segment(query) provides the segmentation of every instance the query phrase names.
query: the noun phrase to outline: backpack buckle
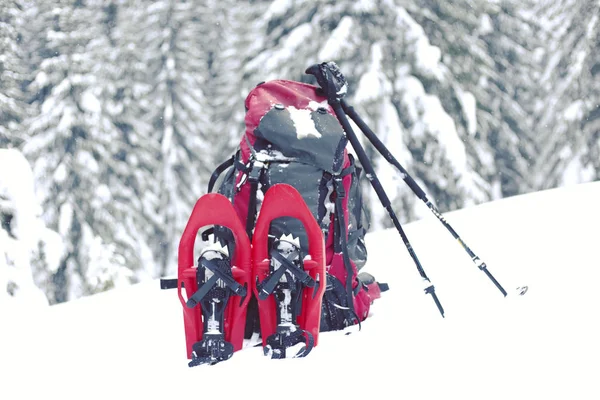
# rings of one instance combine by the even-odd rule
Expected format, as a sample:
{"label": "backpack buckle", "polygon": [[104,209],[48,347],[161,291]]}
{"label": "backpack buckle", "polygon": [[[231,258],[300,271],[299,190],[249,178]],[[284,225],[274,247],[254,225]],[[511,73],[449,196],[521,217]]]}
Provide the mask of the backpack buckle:
{"label": "backpack buckle", "polygon": [[343,185],[342,177],[340,176],[334,176],[333,180],[335,193],[336,193],[337,198],[342,199],[346,197],[346,193],[345,189]]}
{"label": "backpack buckle", "polygon": [[236,190],[238,193],[246,182],[255,183],[260,181],[263,171],[268,167],[267,163],[256,159],[253,156],[244,167],[244,172],[238,184],[236,184]]}
{"label": "backpack buckle", "polygon": [[251,183],[255,183],[259,182],[263,172],[267,167],[267,166],[264,162],[257,160],[253,160],[255,161],[252,161],[249,167],[248,179]]}

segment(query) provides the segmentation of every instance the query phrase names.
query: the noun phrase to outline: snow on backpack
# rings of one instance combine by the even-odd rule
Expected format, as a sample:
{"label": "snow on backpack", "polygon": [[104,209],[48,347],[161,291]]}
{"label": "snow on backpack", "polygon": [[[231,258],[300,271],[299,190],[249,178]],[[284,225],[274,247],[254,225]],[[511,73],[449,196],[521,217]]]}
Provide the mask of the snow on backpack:
{"label": "snow on backpack", "polygon": [[[367,255],[364,238],[368,224],[362,211],[362,198],[359,181],[364,167],[368,179],[399,232],[425,283],[425,293],[431,295],[442,316],[444,312],[433,286],[420,264],[361,145],[348,122],[346,114],[353,119],[378,151],[401,172],[404,180],[460,242],[478,265],[506,295],[484,265],[460,239],[419,187],[342,97],[346,91],[345,79],[334,63],[322,63],[309,68],[306,73],[315,75],[319,86],[286,80],[274,80],[257,85],[246,97],[245,130],[235,155],[216,168],[209,182],[208,191],[196,204],[180,241],[178,260],[178,279],[161,279],[161,288],[176,288],[183,307],[187,354],[190,366],[213,364],[230,358],[252,334],[260,334],[265,354],[272,358],[305,357],[317,345],[319,332],[344,329],[367,319],[371,303],[389,287],[378,282],[369,274],[359,271],[366,261]],[[194,258],[197,234],[203,228],[201,235],[204,245],[195,265]],[[348,141],[356,151],[358,163],[347,150]]]}

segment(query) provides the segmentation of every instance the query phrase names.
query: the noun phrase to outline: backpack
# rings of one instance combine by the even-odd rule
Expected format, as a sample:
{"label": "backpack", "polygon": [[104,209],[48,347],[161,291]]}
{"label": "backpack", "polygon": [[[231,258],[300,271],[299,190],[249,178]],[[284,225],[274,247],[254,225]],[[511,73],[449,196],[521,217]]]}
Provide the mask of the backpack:
{"label": "backpack", "polygon": [[[353,157],[346,149],[347,139],[326,98],[319,94],[318,88],[308,84],[286,80],[275,80],[259,84],[249,93],[245,101],[245,130],[235,155],[215,169],[209,183],[208,192],[216,191],[229,199],[246,230],[248,236],[252,241],[256,219],[260,212],[264,195],[273,185],[284,183],[291,185],[299,192],[322,231],[325,243],[326,287],[322,303],[320,331],[340,330],[363,321],[368,315],[371,302],[380,295],[380,286],[375,284],[372,276],[363,273],[359,279],[359,270],[366,264],[367,254],[364,237],[368,227],[368,218],[363,208],[360,178],[362,170]],[[269,231],[270,242],[291,235],[297,242],[301,253],[308,254],[308,238],[300,220],[283,216],[272,222]],[[257,310],[257,300],[250,299],[245,330],[245,339],[260,331],[260,321]],[[233,252],[231,237],[227,229],[216,227],[210,232]]]}

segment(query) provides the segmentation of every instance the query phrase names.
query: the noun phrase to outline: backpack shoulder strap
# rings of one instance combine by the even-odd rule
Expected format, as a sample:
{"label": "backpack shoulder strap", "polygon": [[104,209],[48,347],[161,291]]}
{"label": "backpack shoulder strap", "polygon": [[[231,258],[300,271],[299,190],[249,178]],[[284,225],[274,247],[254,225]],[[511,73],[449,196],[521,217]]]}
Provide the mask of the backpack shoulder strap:
{"label": "backpack shoulder strap", "polygon": [[210,178],[208,185],[208,193],[211,193],[213,190],[215,185],[221,174],[235,164],[236,169],[246,172],[246,167],[240,162],[239,157],[239,150],[228,159],[219,165],[217,167],[213,172]]}
{"label": "backpack shoulder strap", "polygon": [[207,192],[210,193],[213,191],[214,186],[220,175],[234,164],[236,156],[234,155],[216,167],[211,176],[208,184],[208,188]]}

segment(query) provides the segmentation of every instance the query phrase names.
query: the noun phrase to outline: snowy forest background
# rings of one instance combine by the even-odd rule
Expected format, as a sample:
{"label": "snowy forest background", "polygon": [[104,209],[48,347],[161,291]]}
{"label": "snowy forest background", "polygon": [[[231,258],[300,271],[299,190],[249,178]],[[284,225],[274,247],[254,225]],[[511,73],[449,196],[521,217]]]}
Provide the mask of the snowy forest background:
{"label": "snowy forest background", "polygon": [[[278,78],[315,82],[303,72],[310,64],[334,60],[349,80],[348,100],[443,212],[509,196],[600,179],[600,1],[596,0],[419,0],[248,1],[226,0],[0,0],[0,150],[0,274],[0,302],[37,298],[36,302],[52,304],[176,272],[177,244],[195,200],[206,192],[207,179],[216,165],[231,155],[243,131],[244,97],[260,81]],[[368,148],[378,172],[403,222],[415,220],[428,212],[388,164]],[[372,191],[368,191],[372,230],[390,226]]]}

